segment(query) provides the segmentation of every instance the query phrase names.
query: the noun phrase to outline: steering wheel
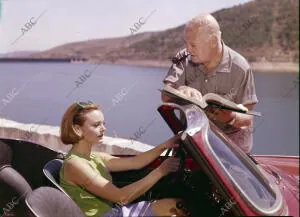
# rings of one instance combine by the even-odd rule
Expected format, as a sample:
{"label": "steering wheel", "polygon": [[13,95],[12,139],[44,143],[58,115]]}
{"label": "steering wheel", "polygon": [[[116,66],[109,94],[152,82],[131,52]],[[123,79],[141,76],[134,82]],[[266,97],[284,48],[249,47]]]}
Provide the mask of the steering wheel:
{"label": "steering wheel", "polygon": [[[169,174],[167,177],[169,178],[164,177],[162,181],[164,184],[161,185],[166,186],[171,186],[176,183],[176,181],[180,180],[181,172],[182,171],[184,170],[185,154],[185,153],[181,145],[180,144],[176,151],[176,155],[175,153],[174,157],[179,157],[180,161],[179,168],[177,172],[172,174]],[[169,190],[165,188],[163,189],[159,189],[159,193],[154,193],[155,195],[155,197],[159,197]],[[174,148],[169,148],[166,153],[165,156],[167,157],[171,157],[170,154],[173,149],[174,152]],[[150,200],[152,199],[152,194],[153,192],[151,192],[149,196],[151,196],[147,199]],[[165,161],[167,159],[166,157]],[[156,189],[155,191],[157,191]]]}
{"label": "steering wheel", "polygon": [[[179,147],[178,147],[175,155],[173,156],[178,157],[180,158],[180,162],[179,169],[180,170],[184,169],[185,153],[183,149],[182,144],[179,144]],[[167,151],[165,156],[169,157],[170,153],[173,149],[174,152],[176,150],[173,148],[169,148]],[[182,133],[182,131],[181,131],[176,134],[178,134]]]}
{"label": "steering wheel", "polygon": [[[180,161],[178,172],[180,172],[184,170],[184,166],[186,155],[181,144],[180,144],[177,150],[175,155],[173,156],[178,157],[179,157]],[[173,175],[172,173],[170,182],[172,183],[176,182],[176,181],[178,178],[178,173],[174,174]],[[174,148],[169,148],[171,149],[168,149],[165,156],[170,156],[170,152],[173,150],[174,152]]]}

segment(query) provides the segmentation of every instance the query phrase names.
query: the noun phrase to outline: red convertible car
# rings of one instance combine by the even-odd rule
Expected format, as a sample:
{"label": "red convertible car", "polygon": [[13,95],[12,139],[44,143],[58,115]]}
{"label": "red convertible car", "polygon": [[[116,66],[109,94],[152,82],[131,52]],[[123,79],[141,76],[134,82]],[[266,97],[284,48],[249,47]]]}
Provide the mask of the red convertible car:
{"label": "red convertible car", "polygon": [[[112,173],[114,184],[120,187],[142,178],[171,155],[179,157],[181,162],[179,171],[163,178],[145,194],[136,200],[150,200],[167,197],[183,198],[185,208],[191,216],[275,216],[299,216],[299,157],[283,156],[262,156],[248,155],[243,152],[234,144],[212,123],[208,120],[204,112],[199,108],[193,105],[180,105],[172,103],[164,103],[157,109],[175,135],[181,131],[181,142],[179,147],[174,150],[168,150],[165,156],[161,156],[147,167],[140,170]],[[57,171],[59,167],[49,171],[51,183],[43,173],[46,164],[56,159],[63,159],[65,153],[60,153],[30,142],[3,138],[0,141],[0,209],[1,216],[83,216],[78,208],[71,200],[61,191],[54,189],[59,187],[57,183]],[[52,186],[47,188],[42,186]]]}

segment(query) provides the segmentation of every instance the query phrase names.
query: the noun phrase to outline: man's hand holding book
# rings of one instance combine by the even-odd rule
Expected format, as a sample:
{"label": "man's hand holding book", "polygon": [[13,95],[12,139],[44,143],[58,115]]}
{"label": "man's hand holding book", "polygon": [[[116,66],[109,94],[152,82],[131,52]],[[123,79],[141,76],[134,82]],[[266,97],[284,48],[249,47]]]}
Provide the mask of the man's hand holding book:
{"label": "man's hand holding book", "polygon": [[[234,124],[238,114],[236,112],[228,110],[226,110],[218,108],[209,107],[206,111],[206,114],[208,118],[212,120],[220,123],[227,124],[234,126]],[[248,109],[244,106],[241,104],[237,104],[237,106],[244,110],[248,111]]]}
{"label": "man's hand holding book", "polygon": [[[235,120],[237,116],[237,113],[229,110],[219,109],[221,108],[208,107],[207,111],[206,109],[206,114],[209,119],[220,123],[234,125]],[[180,86],[177,90],[188,97],[201,101],[202,100],[202,96],[201,92],[194,88],[186,86]],[[249,110],[241,104],[238,104],[238,108],[239,107],[242,109]]]}
{"label": "man's hand holding book", "polygon": [[246,127],[250,125],[252,120],[252,115],[261,116],[261,113],[259,112],[252,111],[251,106],[247,107],[241,104],[236,104],[225,97],[214,93],[208,93],[203,96],[199,91],[193,88],[185,86],[180,86],[177,90],[170,85],[165,85],[163,89],[161,90],[162,94],[162,98],[164,102],[186,103],[190,103],[194,104],[198,106],[205,111],[208,118],[216,123],[225,124],[230,125],[235,128],[241,128]]}
{"label": "man's hand holding book", "polygon": [[[229,122],[233,120],[235,116],[235,113],[231,111],[221,109],[217,108],[209,107],[206,112],[207,117],[212,120],[217,122],[224,123]],[[187,97],[193,98],[193,99],[201,101],[202,100],[202,96],[201,92],[194,88],[186,86],[180,86],[177,90],[179,91]]]}
{"label": "man's hand holding book", "polygon": [[197,89],[187,86],[181,86],[176,90],[180,91],[180,92],[188,97],[190,97],[200,101],[202,101],[202,94]]}

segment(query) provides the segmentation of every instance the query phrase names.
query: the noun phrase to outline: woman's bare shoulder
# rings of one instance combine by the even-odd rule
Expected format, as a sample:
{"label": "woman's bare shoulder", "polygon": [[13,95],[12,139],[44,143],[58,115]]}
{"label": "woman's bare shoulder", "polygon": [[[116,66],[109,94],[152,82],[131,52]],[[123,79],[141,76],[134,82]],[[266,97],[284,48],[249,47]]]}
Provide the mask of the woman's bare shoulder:
{"label": "woman's bare shoulder", "polygon": [[65,180],[74,183],[80,183],[85,176],[87,176],[84,174],[92,172],[92,170],[85,159],[77,158],[77,157],[75,158],[71,158],[64,162],[64,176]]}

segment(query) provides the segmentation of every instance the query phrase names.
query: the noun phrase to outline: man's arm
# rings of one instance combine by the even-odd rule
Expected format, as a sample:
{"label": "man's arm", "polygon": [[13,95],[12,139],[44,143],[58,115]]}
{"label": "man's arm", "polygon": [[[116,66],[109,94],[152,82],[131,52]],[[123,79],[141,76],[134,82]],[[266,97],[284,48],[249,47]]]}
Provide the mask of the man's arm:
{"label": "man's arm", "polygon": [[[236,128],[240,128],[242,127],[251,125],[252,121],[252,116],[250,115],[240,113],[227,110],[226,110],[215,108],[210,111],[206,112],[208,118],[221,123],[226,123]],[[253,104],[248,104],[242,105],[245,107],[250,111],[252,110],[256,103],[251,103]]]}
{"label": "man's arm", "polygon": [[[162,102],[170,102],[171,100],[171,98],[167,96],[167,95],[162,92],[161,94],[161,98]],[[170,82],[165,82],[165,86],[169,86],[173,87],[173,84]]]}
{"label": "man's arm", "polygon": [[[258,101],[256,95],[254,80],[252,71],[250,67],[249,68],[245,73],[241,83],[236,93],[234,98],[235,98],[234,102],[237,104],[242,105],[248,109],[250,111],[252,110],[255,105]],[[214,120],[221,123],[225,123],[234,126],[232,127],[240,128],[242,127],[251,125],[252,121],[252,117],[253,116],[240,113],[217,109],[217,110],[210,112],[208,112],[208,116]]]}
{"label": "man's arm", "polygon": [[[251,125],[253,117],[250,115],[248,115],[240,113],[235,112],[235,119],[233,121],[232,126],[236,128],[240,128],[242,127]],[[252,111],[254,106],[255,106],[256,103],[252,103],[254,104],[247,104],[243,105],[249,110],[247,111]]]}

